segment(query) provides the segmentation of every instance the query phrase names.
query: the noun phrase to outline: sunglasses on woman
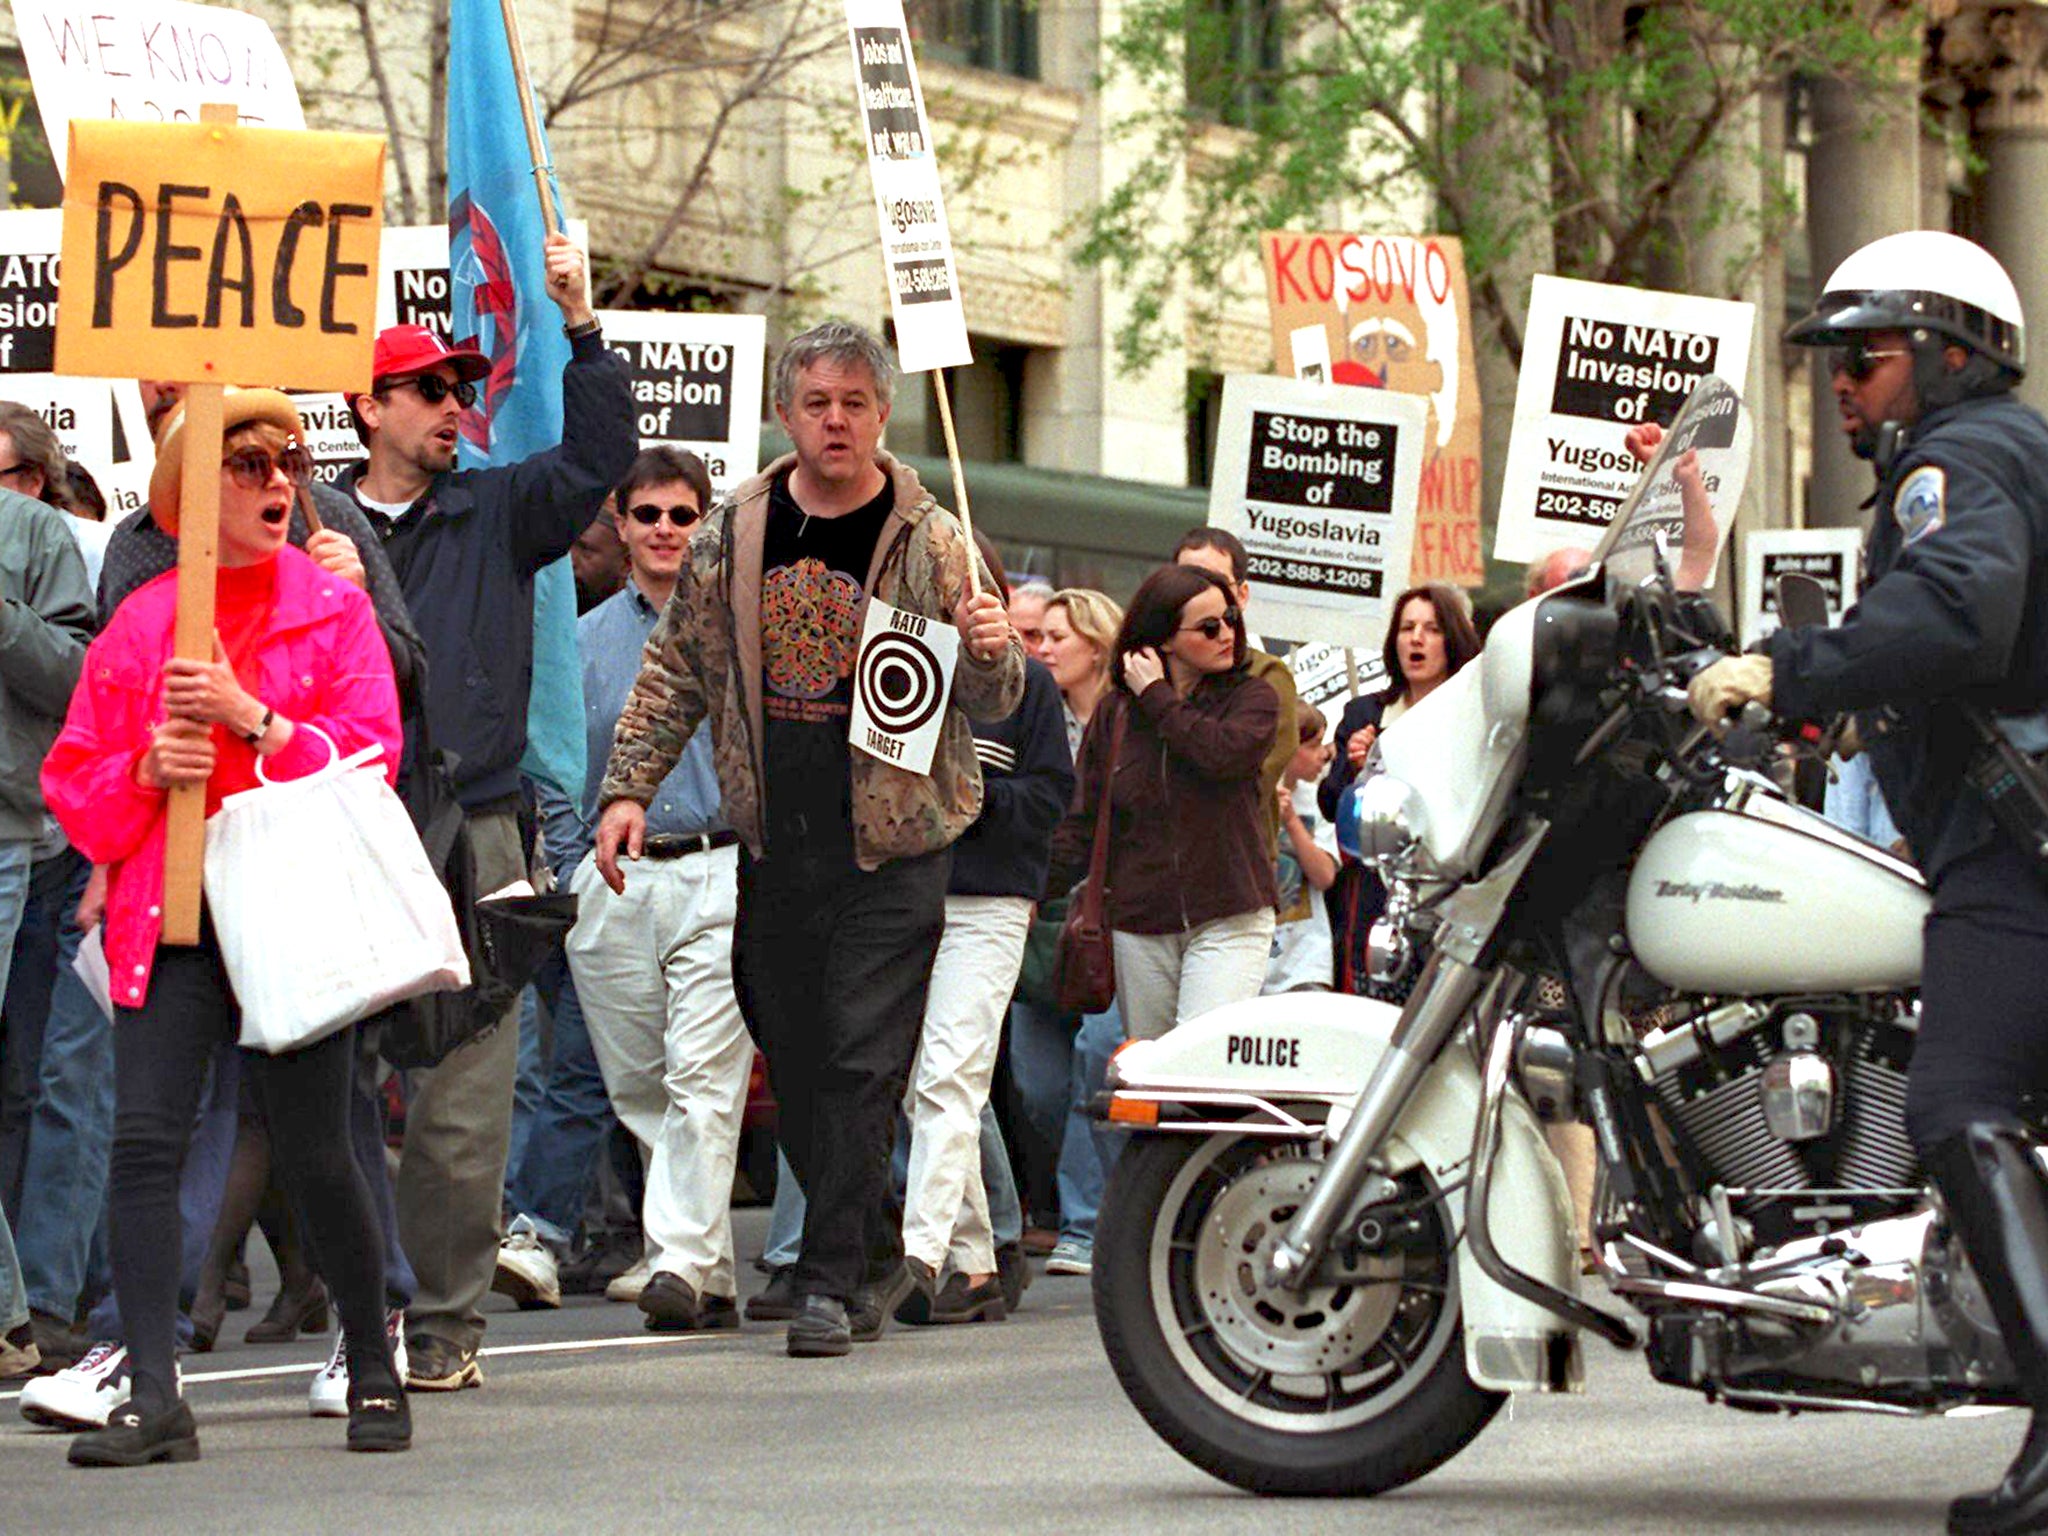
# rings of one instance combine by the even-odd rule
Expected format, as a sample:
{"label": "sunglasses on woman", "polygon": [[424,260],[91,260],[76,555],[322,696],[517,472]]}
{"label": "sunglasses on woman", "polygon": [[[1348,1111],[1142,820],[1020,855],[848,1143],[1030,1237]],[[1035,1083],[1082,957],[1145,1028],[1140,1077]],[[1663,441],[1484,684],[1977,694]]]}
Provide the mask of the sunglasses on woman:
{"label": "sunglasses on woman", "polygon": [[240,447],[224,455],[223,466],[237,485],[246,490],[260,491],[269,485],[274,474],[281,471],[294,486],[303,485],[311,478],[313,463],[310,455],[302,445],[292,442],[274,457],[268,450],[253,444]]}
{"label": "sunglasses on woman", "polygon": [[653,527],[665,516],[675,528],[687,530],[701,520],[701,512],[686,506],[665,508],[655,504],[645,503],[632,505],[627,510],[627,515],[635,522],[646,527]]}
{"label": "sunglasses on woman", "polygon": [[1906,349],[1879,349],[1860,342],[1852,345],[1830,349],[1828,356],[1830,373],[1843,373],[1853,382],[1861,383],[1868,380],[1882,360],[1910,355]]}
{"label": "sunglasses on woman", "polygon": [[462,408],[468,409],[476,405],[477,389],[474,383],[466,380],[450,381],[437,374],[428,373],[396,381],[387,388],[408,386],[414,389],[427,405],[438,405],[452,394]]}
{"label": "sunglasses on woman", "polygon": [[1241,616],[1239,610],[1233,607],[1226,609],[1221,617],[1208,617],[1189,625],[1181,626],[1177,632],[1198,632],[1208,641],[1215,642],[1227,633],[1234,633]]}

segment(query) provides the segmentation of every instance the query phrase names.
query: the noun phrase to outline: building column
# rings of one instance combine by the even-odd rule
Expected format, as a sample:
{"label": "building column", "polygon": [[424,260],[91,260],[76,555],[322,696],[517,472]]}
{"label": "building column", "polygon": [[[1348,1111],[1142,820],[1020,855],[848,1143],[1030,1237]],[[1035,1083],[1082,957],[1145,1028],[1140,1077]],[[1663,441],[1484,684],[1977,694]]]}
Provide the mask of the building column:
{"label": "building column", "polygon": [[[1941,60],[1961,77],[1970,111],[1973,144],[1981,165],[1975,186],[1978,238],[2005,266],[2019,292],[2024,315],[2035,329],[2048,324],[2048,202],[2041,194],[2048,185],[2048,39],[2048,6],[2005,2],[1999,6],[1972,5],[1945,26]],[[2048,375],[2038,346],[2031,360],[2035,368],[2017,394],[2036,409],[2048,404]]]}
{"label": "building column", "polygon": [[[1879,92],[1823,78],[1812,85],[1813,140],[1807,163],[1807,216],[1813,280],[1817,294],[1836,266],[1857,248],[1881,236],[1922,226],[1921,202],[1918,55],[1892,86]],[[1855,457],[1838,427],[1839,417],[1822,360],[1816,355],[1811,365],[1814,437],[1806,521],[1809,526],[1857,526],[1862,522],[1861,504],[1872,492],[1870,467]]]}
{"label": "building column", "polygon": [[[1069,267],[1066,345],[1050,350],[1026,388],[1041,402],[1026,428],[1026,452],[1032,466],[1181,486],[1187,484],[1185,298],[1179,292],[1166,299],[1154,324],[1165,342],[1157,359],[1140,371],[1126,370],[1117,351],[1116,333],[1141,299],[1108,267]],[[1120,185],[1153,149],[1150,134],[1119,135],[1115,125],[1147,104],[1139,86],[1118,72],[1100,89],[1087,89],[1069,150],[1063,215],[1092,207]],[[1080,86],[1095,79],[1109,64],[1109,43],[1124,20],[1123,0],[1102,0],[1095,5],[1040,8],[1041,51],[1048,83]],[[1173,239],[1185,215],[1185,199],[1179,186],[1161,202],[1159,239]]]}

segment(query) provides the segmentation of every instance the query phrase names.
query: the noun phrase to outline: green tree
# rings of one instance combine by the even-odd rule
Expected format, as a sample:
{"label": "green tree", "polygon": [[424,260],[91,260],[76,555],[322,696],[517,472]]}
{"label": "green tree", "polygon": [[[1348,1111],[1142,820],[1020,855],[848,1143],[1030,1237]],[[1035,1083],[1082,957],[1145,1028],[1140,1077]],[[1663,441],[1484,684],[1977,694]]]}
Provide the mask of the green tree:
{"label": "green tree", "polygon": [[[1490,323],[1509,359],[1520,363],[1520,274],[1535,260],[1561,275],[1614,283],[1655,282],[1684,267],[1685,244],[1712,228],[1741,233],[1751,253],[1770,247],[1792,205],[1781,163],[1758,167],[1772,196],[1726,197],[1718,181],[1733,160],[1756,166],[1759,137],[1731,131],[1777,105],[1788,82],[1818,76],[1893,86],[1918,57],[1919,12],[1877,0],[1296,0],[1129,0],[1106,47],[1105,88],[1137,104],[1116,125],[1147,148],[1083,223],[1078,256],[1113,272],[1136,299],[1117,339],[1127,364],[1146,363],[1170,340],[1161,322],[1180,295],[1198,329],[1219,310],[1229,267],[1253,252],[1262,229],[1389,226],[1386,210],[1425,207],[1427,230],[1462,237],[1477,317]],[[1145,235],[1164,226],[1186,231],[1169,244]],[[1163,226],[1161,209],[1180,199],[1185,213]],[[1716,272],[1706,286],[1732,289],[1738,276]]]}

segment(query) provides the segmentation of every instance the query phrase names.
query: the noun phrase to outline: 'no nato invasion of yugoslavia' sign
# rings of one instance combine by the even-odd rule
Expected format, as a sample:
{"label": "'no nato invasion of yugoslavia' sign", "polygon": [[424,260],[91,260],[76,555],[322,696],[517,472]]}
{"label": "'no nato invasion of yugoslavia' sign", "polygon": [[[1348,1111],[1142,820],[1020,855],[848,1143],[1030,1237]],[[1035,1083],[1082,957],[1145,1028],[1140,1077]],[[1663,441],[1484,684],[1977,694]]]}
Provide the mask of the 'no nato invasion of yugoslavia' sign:
{"label": "'no nato invasion of yugoslavia' sign", "polygon": [[1253,596],[1251,621],[1262,633],[1291,640],[1376,648],[1381,641],[1391,599],[1408,583],[1428,404],[1417,396],[1263,376],[1233,375],[1225,380],[1210,506],[1210,524],[1234,533],[1246,547]]}
{"label": "'no nato invasion of yugoslavia' sign", "polygon": [[364,389],[370,384],[385,144],[380,136],[251,128],[226,124],[153,124],[76,120],[72,124],[62,248],[63,298],[57,323],[56,372],[222,384],[287,384],[307,388]]}
{"label": "'no nato invasion of yugoslavia' sign", "polygon": [[1557,548],[1596,546],[1642,471],[1624,441],[1631,429],[1646,422],[1666,427],[1703,377],[1716,376],[1739,392],[1747,374],[1755,312],[1751,304],[1540,276],[1534,280],[1500,508],[1495,558],[1532,561]]}

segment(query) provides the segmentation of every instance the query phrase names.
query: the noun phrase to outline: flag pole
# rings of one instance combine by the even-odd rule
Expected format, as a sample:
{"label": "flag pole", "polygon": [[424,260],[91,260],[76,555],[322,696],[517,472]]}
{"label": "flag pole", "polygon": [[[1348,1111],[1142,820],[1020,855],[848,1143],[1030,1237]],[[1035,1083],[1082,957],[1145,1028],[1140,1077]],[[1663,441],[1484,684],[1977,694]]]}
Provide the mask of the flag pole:
{"label": "flag pole", "polygon": [[953,483],[959,518],[969,544],[968,575],[970,595],[978,597],[982,591],[979,581],[979,558],[974,546],[970,507],[951,409],[944,368],[934,368],[932,374]]}
{"label": "flag pole", "polygon": [[514,0],[499,0],[507,36],[515,87],[525,129],[534,180],[546,231],[550,235],[561,234],[561,226],[550,183],[549,170],[533,100],[529,75]]}

